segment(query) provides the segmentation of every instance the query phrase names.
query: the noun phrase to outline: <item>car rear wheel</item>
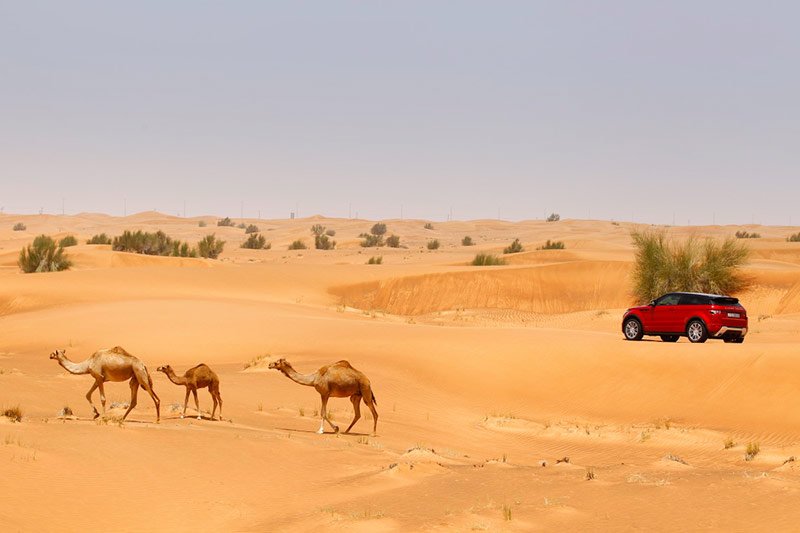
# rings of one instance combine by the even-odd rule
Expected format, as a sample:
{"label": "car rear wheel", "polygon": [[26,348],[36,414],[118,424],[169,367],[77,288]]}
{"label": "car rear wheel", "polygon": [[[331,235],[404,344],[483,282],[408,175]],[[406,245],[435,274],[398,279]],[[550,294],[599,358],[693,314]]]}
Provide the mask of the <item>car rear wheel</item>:
{"label": "car rear wheel", "polygon": [[643,331],[642,326],[638,319],[630,318],[625,321],[623,328],[624,335],[627,340],[641,340],[643,336]]}
{"label": "car rear wheel", "polygon": [[687,324],[686,334],[691,343],[704,343],[708,337],[707,329],[704,323],[698,319],[693,319]]}
{"label": "car rear wheel", "polygon": [[661,338],[663,342],[677,342],[679,338],[679,335],[662,335]]}

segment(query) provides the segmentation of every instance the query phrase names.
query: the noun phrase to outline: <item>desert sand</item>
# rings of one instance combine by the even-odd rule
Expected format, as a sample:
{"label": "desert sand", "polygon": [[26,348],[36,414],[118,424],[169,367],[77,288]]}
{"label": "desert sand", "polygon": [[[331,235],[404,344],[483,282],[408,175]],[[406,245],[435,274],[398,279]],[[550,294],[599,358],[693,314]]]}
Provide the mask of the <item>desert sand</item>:
{"label": "desert sand", "polygon": [[[243,250],[244,229],[216,226],[217,217],[180,218],[149,212],[122,218],[88,213],[72,216],[0,215],[0,408],[19,406],[24,419],[16,424],[0,416],[0,530],[9,531],[282,531],[777,530],[796,530],[800,515],[800,411],[800,244],[785,241],[798,227],[720,226],[668,228],[672,236],[732,236],[737,229],[760,232],[763,238],[750,240],[752,288],[739,296],[749,313],[751,330],[744,344],[624,341],[619,327],[623,310],[631,304],[632,223],[603,221],[511,222],[492,220],[436,222],[427,230],[422,220],[384,220],[406,248],[361,249],[358,239],[375,221],[345,219],[243,220],[258,225],[273,247],[269,250]],[[371,435],[372,418],[365,406],[352,434],[317,434],[319,394],[266,367],[282,356],[303,374],[344,358],[370,378],[378,404],[377,436]],[[59,347],[75,362],[118,344],[146,363],[161,401],[161,423],[146,393],[123,425],[117,422],[131,393],[127,383],[105,384],[110,410],[96,421],[85,397],[93,378],[68,374],[47,356]],[[117,235],[125,229],[160,230],[193,243],[212,232],[228,242],[219,260],[141,256],[81,243],[98,232]],[[185,419],[180,419],[185,391],[155,369],[169,363],[178,374],[199,363],[206,363],[220,376],[224,421],[210,421],[212,402],[206,388],[199,392],[203,420],[197,420],[192,399]],[[21,248],[42,232],[57,237],[73,233],[81,244],[67,249],[75,267],[60,273],[22,274],[15,264]],[[313,248],[310,226],[318,223],[336,231],[337,249],[287,251],[288,244],[301,237]],[[500,253],[516,237],[527,250],[509,257],[507,266],[468,267],[476,252]],[[349,399],[330,400],[334,421],[344,428],[353,416]],[[566,250],[538,251],[547,238],[565,241]],[[746,462],[745,448],[757,442],[759,454]],[[424,246],[435,237],[443,246],[434,252]],[[383,265],[366,265],[368,258],[381,255]],[[471,236],[476,246],[461,247],[463,236]],[[11,231],[17,221],[27,224],[27,231]],[[75,415],[59,416],[67,405]]]}

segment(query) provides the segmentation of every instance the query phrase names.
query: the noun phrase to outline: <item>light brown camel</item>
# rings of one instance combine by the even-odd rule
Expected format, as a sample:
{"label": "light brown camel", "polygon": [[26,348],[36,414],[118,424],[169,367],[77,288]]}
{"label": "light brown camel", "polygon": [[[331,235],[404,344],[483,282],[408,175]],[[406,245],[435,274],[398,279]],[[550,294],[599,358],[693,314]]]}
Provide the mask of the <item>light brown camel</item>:
{"label": "light brown camel", "polygon": [[350,397],[354,410],[354,416],[353,420],[345,432],[347,434],[360,417],[360,402],[363,398],[364,402],[372,412],[374,421],[373,436],[376,432],[377,426],[378,414],[374,406],[377,402],[371,388],[369,379],[361,372],[352,367],[347,361],[343,360],[330,365],[321,367],[317,372],[305,375],[297,373],[288,361],[282,358],[269,364],[269,369],[277,369],[289,378],[299,384],[314,387],[321,397],[321,420],[320,427],[317,433],[324,434],[324,421],[328,422],[336,434],[339,432],[339,427],[332,423],[327,414],[327,402],[330,397]]}
{"label": "light brown camel", "polygon": [[149,393],[155,404],[158,422],[160,418],[160,400],[153,390],[151,378],[144,364],[137,358],[120,347],[116,347],[109,349],[102,349],[96,352],[85,361],[78,363],[73,362],[66,358],[64,350],[56,350],[50,354],[50,359],[55,359],[66,370],[73,375],[89,374],[96,380],[86,395],[86,397],[93,409],[95,419],[100,416],[92,401],[91,397],[95,389],[99,388],[102,407],[105,415],[106,400],[103,386],[105,382],[118,382],[130,380],[131,396],[130,404],[122,419],[124,420],[137,404],[138,390],[140,386]]}
{"label": "light brown camel", "polygon": [[214,415],[219,403],[220,421],[222,420],[222,401],[219,389],[219,379],[215,372],[206,365],[201,363],[185,372],[184,376],[177,376],[170,365],[160,366],[156,370],[163,372],[175,385],[182,385],[186,387],[186,393],[183,412],[181,418],[185,416],[189,398],[190,390],[193,394],[197,410],[197,419],[201,419],[197,389],[208,387],[213,401],[213,407],[210,420],[214,420]]}

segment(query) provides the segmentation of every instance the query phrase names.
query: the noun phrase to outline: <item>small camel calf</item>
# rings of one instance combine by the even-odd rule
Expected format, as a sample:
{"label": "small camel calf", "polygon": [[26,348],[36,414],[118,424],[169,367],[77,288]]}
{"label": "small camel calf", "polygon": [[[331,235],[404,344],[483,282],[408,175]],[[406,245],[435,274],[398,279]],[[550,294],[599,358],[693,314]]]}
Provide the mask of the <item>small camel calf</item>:
{"label": "small camel calf", "polygon": [[183,412],[181,418],[185,417],[190,392],[193,394],[197,410],[197,419],[201,419],[197,389],[208,387],[210,393],[213,401],[213,407],[210,420],[214,420],[214,415],[219,403],[219,420],[222,420],[222,401],[219,389],[219,379],[215,372],[206,365],[202,363],[187,370],[183,376],[177,376],[170,365],[160,366],[156,370],[163,372],[175,385],[182,385],[186,387],[186,393]]}

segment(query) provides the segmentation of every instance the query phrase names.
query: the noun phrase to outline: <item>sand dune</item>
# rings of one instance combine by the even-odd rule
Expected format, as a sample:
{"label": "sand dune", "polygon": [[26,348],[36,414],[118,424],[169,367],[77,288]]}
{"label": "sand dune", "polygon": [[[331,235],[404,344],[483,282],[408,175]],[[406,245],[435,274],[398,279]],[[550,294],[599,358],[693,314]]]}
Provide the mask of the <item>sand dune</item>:
{"label": "sand dune", "polygon": [[[528,222],[478,221],[435,223],[432,231],[416,220],[385,221],[406,248],[365,250],[357,242],[373,221],[324,219],[254,221],[273,244],[272,250],[242,250],[243,229],[215,227],[216,216],[185,219],[148,212],[122,218],[84,213],[73,217],[0,215],[0,407],[20,406],[24,419],[18,424],[0,416],[1,524],[6,530],[233,531],[357,530],[370,531],[446,530],[793,529],[798,517],[792,497],[800,488],[800,436],[797,340],[800,329],[800,248],[782,240],[793,228],[746,227],[765,236],[753,243],[752,288],[740,296],[751,316],[751,333],[744,344],[624,342],[618,328],[621,312],[631,301],[628,278],[633,256],[628,234],[633,225],[593,221]],[[39,233],[75,234],[81,241],[100,232],[156,228],[193,243],[212,231],[230,242],[220,260],[145,257],[82,244],[68,250],[76,265],[70,272],[23,275],[14,266],[19,249]],[[365,407],[352,435],[317,434],[319,394],[266,367],[275,357],[287,357],[302,374],[343,358],[369,376],[379,404],[378,436],[370,435],[372,420]],[[114,344],[123,346],[147,364],[162,402],[162,421],[156,425],[154,404],[143,393],[125,425],[117,422],[131,393],[127,383],[107,383],[108,416],[94,421],[85,396],[92,378],[68,374],[47,356],[57,346],[76,361]],[[211,399],[204,389],[199,396],[205,419],[180,418],[185,391],[154,369],[169,362],[179,373],[203,361],[220,375],[225,422],[210,422]],[[316,222],[336,230],[337,251],[285,250],[293,239],[313,241],[308,230]],[[511,258],[507,267],[466,267],[477,251],[497,253],[518,237],[529,251]],[[731,235],[738,227],[670,228],[676,237]],[[332,399],[329,406],[337,424],[349,423],[354,413],[348,399]],[[566,241],[566,251],[536,251],[546,238]],[[430,252],[424,245],[433,237],[442,241],[442,249]],[[745,461],[746,446],[757,443],[760,453]],[[373,254],[385,257],[383,265],[365,265]],[[9,230],[17,220],[29,225],[24,233]],[[477,246],[461,247],[464,235],[471,235]],[[58,416],[67,405],[74,415]]]}

